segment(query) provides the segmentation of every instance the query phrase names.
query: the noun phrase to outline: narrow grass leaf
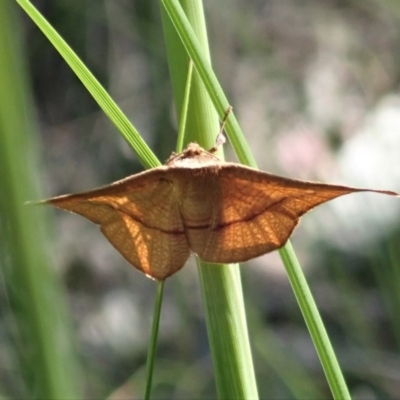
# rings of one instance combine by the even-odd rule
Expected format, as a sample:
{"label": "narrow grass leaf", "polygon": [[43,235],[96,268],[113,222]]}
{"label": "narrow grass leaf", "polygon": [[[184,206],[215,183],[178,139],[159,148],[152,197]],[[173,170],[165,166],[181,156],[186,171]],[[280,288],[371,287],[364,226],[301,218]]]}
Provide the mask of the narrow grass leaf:
{"label": "narrow grass leaf", "polygon": [[[202,262],[198,259],[199,270],[202,293],[205,309],[207,329],[213,361],[218,398],[246,398],[257,399],[258,396],[248,336],[238,265],[215,265]],[[214,107],[197,71],[194,71],[190,99],[185,141],[196,141],[206,148],[214,147],[219,128]],[[181,71],[186,71],[189,58],[167,14],[163,13],[163,23],[174,92],[178,113],[182,110],[185,82],[181,79],[187,75]],[[205,60],[209,63],[208,46],[204,23],[202,7],[199,1],[183,2],[188,15],[193,25],[197,27],[199,40],[202,45]],[[229,103],[227,103],[219,109],[222,118]]]}
{"label": "narrow grass leaf", "polygon": [[161,164],[137,131],[111,97],[98,81],[60,35],[55,30],[33,5],[27,0],[17,0],[20,5],[41,30],[61,55],[85,86],[99,105],[114,124],[132,148],[145,168],[157,167]]}
{"label": "narrow grass leaf", "polygon": [[299,304],[322,365],[328,382],[335,399],[340,400],[352,399],[346,384],[333,349],[314,300],[303,273],[290,243],[280,250],[288,276],[297,300]]}

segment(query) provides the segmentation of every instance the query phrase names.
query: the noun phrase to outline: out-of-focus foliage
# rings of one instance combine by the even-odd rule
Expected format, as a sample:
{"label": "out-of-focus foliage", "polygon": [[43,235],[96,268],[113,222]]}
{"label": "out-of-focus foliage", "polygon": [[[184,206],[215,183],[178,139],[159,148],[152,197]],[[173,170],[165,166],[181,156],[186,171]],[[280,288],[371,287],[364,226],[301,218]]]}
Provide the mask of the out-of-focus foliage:
{"label": "out-of-focus foliage", "polygon": [[[345,1],[291,0],[205,1],[213,64],[262,169],[297,178],[400,191],[400,100],[398,84],[400,77],[400,3],[389,0]],[[358,194],[334,202],[306,217],[294,235],[293,243],[317,301],[354,398],[395,398],[400,396],[400,328],[395,311],[399,309],[400,201],[373,194]],[[141,396],[155,284],[128,266],[100,234],[95,226],[76,216],[56,212],[53,228],[57,257],[55,266],[69,291],[70,308],[75,322],[75,334],[81,354],[87,398],[102,397],[115,390],[112,399]],[[59,0],[34,2],[102,82],[161,159],[166,159],[173,149],[177,131],[160,22],[159,6],[156,1]],[[41,136],[43,197],[86,190],[141,170],[132,153],[54,49],[26,17],[21,14]],[[305,398],[312,392],[330,397],[324,376],[277,254],[270,254],[242,266],[250,332],[261,398]],[[191,263],[166,283],[166,296],[162,312],[160,345],[154,380],[156,398],[215,398],[212,367],[209,356],[196,270]],[[13,318],[1,315],[0,330]],[[0,346],[10,345],[3,339]]]}

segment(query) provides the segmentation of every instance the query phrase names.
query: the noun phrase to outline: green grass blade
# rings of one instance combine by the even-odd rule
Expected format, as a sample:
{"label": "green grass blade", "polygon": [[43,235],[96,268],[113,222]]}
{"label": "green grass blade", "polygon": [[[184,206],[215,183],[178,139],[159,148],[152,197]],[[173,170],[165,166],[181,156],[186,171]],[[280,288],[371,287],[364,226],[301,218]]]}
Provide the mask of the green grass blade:
{"label": "green grass blade", "polygon": [[[198,40],[188,19],[179,4],[178,0],[161,0],[183,43],[190,57],[193,61],[197,71],[220,117],[224,116],[225,112],[230,105],[210,65],[209,59],[204,52],[204,43]],[[232,112],[226,123],[226,131],[234,149],[240,161],[244,164],[251,166],[256,167],[256,163],[249,148],[233,112]]]}
{"label": "green grass blade", "polygon": [[157,283],[157,293],[155,301],[155,306],[153,315],[152,328],[146,365],[146,382],[144,398],[146,400],[150,399],[151,390],[152,384],[152,380],[154,369],[154,365],[159,326],[161,311],[163,297],[164,285],[164,281]]}
{"label": "green grass blade", "polygon": [[[21,376],[16,382],[24,382],[25,388],[19,386],[20,393],[19,398],[56,399],[71,399],[83,397],[78,393],[79,375],[78,366],[71,339],[69,318],[66,308],[66,300],[61,285],[50,266],[48,236],[44,231],[44,209],[24,206],[26,200],[36,197],[38,190],[35,172],[35,128],[32,122],[34,120],[27,82],[27,75],[23,67],[25,62],[20,42],[18,20],[12,11],[14,4],[3,0],[0,4],[0,167],[1,174],[0,185],[0,251],[1,273],[8,295],[3,297],[2,306],[12,313],[12,327],[8,333],[14,343],[14,351],[18,356]],[[12,368],[3,360],[2,369]]]}
{"label": "green grass blade", "polygon": [[116,104],[111,97],[74,52],[49,23],[28,0],[17,0],[20,5],[41,30],[61,55],[85,86],[99,105],[114,124],[132,148],[145,168],[152,168],[160,165],[159,161],[134,127]]}
{"label": "green grass blade", "polygon": [[334,398],[338,400],[351,399],[349,392],[334,352],[310,290],[305,279],[304,275],[295,255],[290,243],[280,250],[289,279],[305,320],[322,365]]}
{"label": "green grass blade", "polygon": [[218,395],[220,399],[258,399],[258,394],[248,334],[239,267],[238,264],[224,265],[206,263],[197,259],[199,267],[200,280],[206,316],[208,334],[212,356]]}
{"label": "green grass blade", "polygon": [[[207,329],[213,361],[217,390],[219,398],[241,398],[256,399],[258,396],[248,336],[241,286],[239,270],[237,265],[215,265],[202,262],[198,260],[200,279],[205,309]],[[194,72],[188,112],[186,140],[194,140],[207,148],[213,147],[219,128],[215,110],[197,72]],[[167,15],[163,12],[163,22],[175,100],[179,114],[182,109],[186,72],[189,59],[174,28]],[[197,27],[199,40],[202,44],[205,59],[208,59],[208,47],[204,24],[201,2],[197,1],[187,1],[184,5],[193,25]],[[225,110],[224,105],[220,110],[223,117]]]}
{"label": "green grass blade", "polygon": [[176,152],[182,152],[183,148],[185,131],[187,118],[188,108],[189,104],[190,92],[192,80],[193,70],[193,64],[191,59],[188,64],[188,69],[186,82],[183,101],[183,105],[182,110],[180,115],[181,115],[179,127],[178,138],[176,148]]}

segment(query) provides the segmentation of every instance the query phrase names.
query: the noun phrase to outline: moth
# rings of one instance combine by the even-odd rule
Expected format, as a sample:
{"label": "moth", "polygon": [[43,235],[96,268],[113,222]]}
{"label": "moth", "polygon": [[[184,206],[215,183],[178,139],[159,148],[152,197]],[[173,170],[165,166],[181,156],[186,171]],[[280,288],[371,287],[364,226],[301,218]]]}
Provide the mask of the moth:
{"label": "moth", "polygon": [[171,155],[165,165],[133,175],[104,187],[81,193],[55,197],[41,202],[81,215],[100,226],[101,231],[114,247],[136,268],[155,280],[164,280],[182,268],[192,252],[205,261],[215,263],[230,263],[243,262],[282,247],[291,235],[301,216],[316,206],[340,196],[356,192],[375,192],[394,196],[398,194],[390,191],[356,188],[290,179],[278,176],[234,163],[221,161],[214,153],[216,148],[207,151],[195,143],[190,143],[183,152]]}

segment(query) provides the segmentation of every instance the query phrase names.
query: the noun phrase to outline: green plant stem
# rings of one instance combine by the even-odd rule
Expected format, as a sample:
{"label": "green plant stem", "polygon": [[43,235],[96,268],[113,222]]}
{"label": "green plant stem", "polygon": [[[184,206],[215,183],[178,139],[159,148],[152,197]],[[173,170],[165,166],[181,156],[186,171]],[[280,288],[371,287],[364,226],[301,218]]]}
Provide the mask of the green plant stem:
{"label": "green plant stem", "polygon": [[159,326],[161,311],[163,296],[164,285],[164,281],[159,281],[161,282],[157,282],[157,291],[153,316],[153,320],[148,352],[146,366],[146,382],[144,398],[146,400],[150,399],[151,390],[152,384],[152,379],[154,371],[154,362],[155,358]]}
{"label": "green plant stem", "polygon": [[179,127],[178,138],[176,148],[176,150],[179,154],[183,149],[184,138],[187,118],[190,94],[191,84],[193,72],[193,61],[189,59],[187,76],[183,101],[183,106],[181,112],[181,117]]}
{"label": "green plant stem", "polygon": [[[205,263],[197,259],[206,318],[207,329],[213,361],[218,397],[222,399],[257,399],[258,396],[248,336],[238,265],[218,265]],[[213,147],[219,130],[218,121],[215,110],[208,94],[199,77],[198,71],[194,71],[191,91],[185,140],[195,140],[207,149]],[[167,14],[162,13],[171,78],[173,85],[175,102],[179,116],[182,109],[182,100],[184,96],[184,82],[181,77],[186,76],[187,65],[189,58]],[[201,44],[202,56],[209,65],[208,45],[201,2],[191,0],[182,2],[184,8]],[[229,104],[226,102],[219,110],[222,118]],[[161,1],[165,6],[167,1]]]}
{"label": "green plant stem", "polygon": [[[180,5],[178,0],[161,0],[161,1],[185,47],[187,52],[192,60],[209,96],[214,105],[221,119],[230,105],[220,85],[216,76],[211,67],[210,60],[208,56],[208,43],[207,46],[207,52],[204,51],[204,47],[207,42],[205,41],[194,32],[194,28],[201,26],[195,21],[189,22],[188,18]],[[256,167],[256,163],[239,125],[233,111],[227,121],[225,129],[228,135],[230,141],[241,163],[254,167]],[[193,0],[193,6],[188,2],[186,3],[188,7],[193,7],[198,2]],[[177,105],[178,113],[180,112],[179,105],[183,103],[180,101]],[[179,99],[179,95],[175,92],[175,96]]]}
{"label": "green plant stem", "polygon": [[243,298],[239,266],[238,264],[223,265],[206,263],[197,258],[199,269],[201,287],[205,308],[207,328],[212,356],[218,395],[219,399],[258,399],[258,394],[248,334],[246,316]]}
{"label": "green plant stem", "polygon": [[280,254],[283,260],[289,279],[310,333],[322,365],[330,388],[335,399],[340,400],[352,399],[350,395],[336,357],[330,342],[321,318],[303,273],[293,249],[289,242],[285,247],[280,250]]}

